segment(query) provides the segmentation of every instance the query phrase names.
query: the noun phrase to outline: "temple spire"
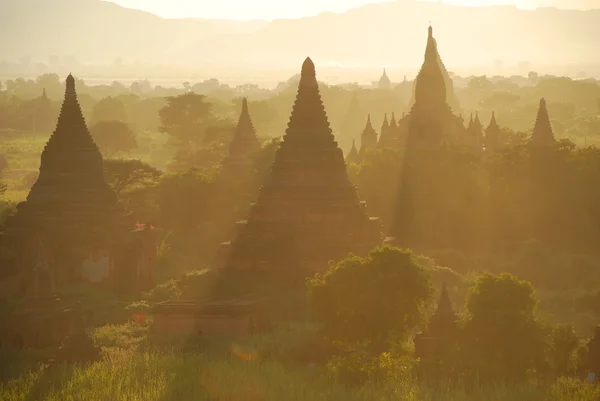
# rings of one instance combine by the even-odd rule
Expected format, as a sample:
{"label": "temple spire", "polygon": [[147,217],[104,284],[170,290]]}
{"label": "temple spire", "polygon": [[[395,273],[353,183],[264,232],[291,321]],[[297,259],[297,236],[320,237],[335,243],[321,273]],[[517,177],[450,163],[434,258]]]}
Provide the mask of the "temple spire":
{"label": "temple spire", "polygon": [[531,139],[533,143],[540,144],[550,144],[555,143],[555,139],[552,128],[547,108],[546,100],[543,98],[541,98],[540,102],[537,116]]}
{"label": "temple spire", "polygon": [[370,117],[370,113],[368,116],[366,125],[361,135],[361,143],[360,154],[362,155],[368,149],[375,149],[377,146],[377,134],[372,125]]}

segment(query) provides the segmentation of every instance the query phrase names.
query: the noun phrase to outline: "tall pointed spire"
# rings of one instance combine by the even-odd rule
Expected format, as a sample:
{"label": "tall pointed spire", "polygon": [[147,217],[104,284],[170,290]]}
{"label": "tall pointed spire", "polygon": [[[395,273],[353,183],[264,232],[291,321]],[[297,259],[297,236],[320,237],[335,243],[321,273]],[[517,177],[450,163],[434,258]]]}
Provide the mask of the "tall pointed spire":
{"label": "tall pointed spire", "polygon": [[227,178],[238,178],[248,171],[248,166],[250,162],[249,156],[254,152],[258,150],[261,146],[256,134],[249,112],[247,99],[243,97],[241,111],[235,133],[229,147],[229,154],[223,163],[223,167],[221,172],[221,176]]}
{"label": "tall pointed spire", "polygon": [[391,86],[391,82],[388,76],[387,75],[386,69],[384,67],[383,73],[378,83],[378,88],[381,89],[389,89]]}
{"label": "tall pointed spire", "polygon": [[433,31],[431,25],[428,29],[428,35],[425,53],[424,61],[416,79],[415,94],[415,104],[419,103],[435,105],[441,105],[446,103],[446,85],[443,74],[438,61],[438,56],[437,45],[433,37]]}
{"label": "tall pointed spire", "polygon": [[501,135],[501,130],[496,121],[495,112],[492,112],[492,116],[489,124],[485,131],[485,148],[486,152],[493,152],[499,149],[500,145]]}
{"label": "tall pointed spire", "polygon": [[115,193],[105,180],[102,156],[91,136],[79,106],[73,75],[69,75],[66,80],[64,99],[56,127],[42,152],[39,174],[25,201],[17,206],[17,212],[11,222],[7,222],[8,231],[13,230],[34,238],[36,233],[47,242],[59,247],[68,253],[72,250],[109,249],[112,243],[119,240],[118,233],[123,233],[130,221],[123,219],[122,210]]}
{"label": "tall pointed spire", "polygon": [[347,157],[347,161],[350,162],[355,162],[355,163],[359,161],[359,154],[357,148],[356,149],[355,139],[353,139],[352,142],[352,146],[350,151]]}
{"label": "tall pointed spire", "polygon": [[541,98],[538,111],[536,120],[532,134],[532,138],[531,136],[532,143],[541,145],[546,144],[552,144],[556,142],[553,132],[549,116],[545,99]]}
{"label": "tall pointed spire", "polygon": [[[325,269],[329,260],[336,259],[355,249],[370,248],[380,240],[380,229],[378,221],[367,218],[364,204],[360,202],[356,189],[349,180],[343,154],[332,133],[319,91],[314,65],[308,57],[303,65],[297,94],[286,131],[271,167],[270,174],[261,187],[255,204],[251,207],[247,221],[239,222],[237,235],[232,242],[224,244],[218,264],[225,268],[224,275],[246,269],[257,271],[287,268],[291,275]],[[329,224],[334,214],[337,224]]]}
{"label": "tall pointed spire", "polygon": [[429,331],[438,334],[447,334],[448,330],[454,327],[457,317],[452,305],[448,292],[446,283],[444,281],[441,291],[436,311],[430,320]]}
{"label": "tall pointed spire", "polygon": [[365,153],[367,149],[375,149],[377,146],[377,134],[372,125],[370,117],[370,113],[368,116],[366,125],[361,135],[361,146],[360,153],[361,155]]}

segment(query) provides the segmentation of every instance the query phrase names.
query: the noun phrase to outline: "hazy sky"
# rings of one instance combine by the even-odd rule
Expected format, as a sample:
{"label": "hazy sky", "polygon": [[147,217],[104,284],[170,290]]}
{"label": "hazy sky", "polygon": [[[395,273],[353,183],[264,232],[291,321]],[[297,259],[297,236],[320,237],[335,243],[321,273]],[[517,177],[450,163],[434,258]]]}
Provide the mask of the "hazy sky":
{"label": "hazy sky", "polygon": [[[318,14],[327,11],[342,12],[352,8],[371,3],[381,3],[387,0],[108,0],[127,7],[143,9],[168,18],[193,17],[228,19],[263,19],[296,18]],[[470,6],[482,6],[500,4],[508,4],[515,5],[521,8],[534,8],[541,5],[551,5],[566,8],[583,8],[600,7],[600,0],[440,0],[450,4]]]}

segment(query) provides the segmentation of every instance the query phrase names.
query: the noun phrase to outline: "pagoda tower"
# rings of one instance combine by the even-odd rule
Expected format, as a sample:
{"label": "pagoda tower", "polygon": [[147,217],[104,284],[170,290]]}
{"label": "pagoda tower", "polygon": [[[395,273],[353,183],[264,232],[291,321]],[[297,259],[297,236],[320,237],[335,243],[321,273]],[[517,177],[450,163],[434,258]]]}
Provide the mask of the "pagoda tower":
{"label": "pagoda tower", "polygon": [[441,194],[444,190],[444,184],[438,179],[444,172],[438,162],[439,158],[437,154],[444,144],[465,144],[467,132],[460,117],[453,114],[446,100],[447,89],[438,59],[438,54],[432,28],[429,26],[424,61],[416,79],[415,94],[415,101],[408,115],[406,143],[395,216],[390,227],[390,236],[400,246],[415,249],[420,246],[429,246],[436,242],[435,246],[442,246],[449,237],[441,234],[440,225],[447,220],[447,207],[443,203]]}
{"label": "pagoda tower", "polygon": [[[458,112],[460,109],[460,104],[458,99],[454,92],[453,83],[437,49],[437,43],[433,36],[431,41],[434,48],[435,54],[433,54],[433,57],[442,75],[444,81],[446,101],[454,111]],[[411,99],[409,103],[409,107],[412,107],[416,101],[416,97],[417,79],[414,80],[413,87],[413,94]],[[430,26],[430,30],[432,29]]]}
{"label": "pagoda tower", "polygon": [[536,120],[533,130],[532,134],[531,139],[532,144],[536,146],[545,146],[554,144],[556,141],[553,132],[546,104],[546,101],[543,97],[540,102]]}
{"label": "pagoda tower", "polygon": [[486,127],[484,142],[486,151],[491,152],[497,151],[500,147],[501,143],[501,130],[496,120],[495,116],[495,112],[492,112],[492,116],[489,124],[487,128]]}
{"label": "pagoda tower", "polygon": [[349,163],[358,163],[360,160],[359,153],[356,147],[355,140],[353,138],[351,150],[345,160]]}
{"label": "pagoda tower", "polygon": [[223,164],[221,172],[222,177],[231,178],[237,178],[242,174],[248,171],[250,164],[249,156],[260,149],[261,145],[257,137],[256,132],[251,119],[248,108],[247,100],[245,97],[242,102],[242,108],[234,136],[229,147],[229,153]]}
{"label": "pagoda tower", "polygon": [[350,252],[365,253],[381,241],[381,231],[378,218],[369,218],[366,213],[366,204],[359,200],[356,189],[349,181],[342,151],[334,139],[320,95],[313,62],[308,58],[303,62],[298,91],[286,132],[276,154],[269,176],[260,189],[256,202],[251,207],[248,220],[237,223],[237,235],[232,241],[223,244],[217,262],[223,272],[264,270],[269,271],[293,271],[307,274],[328,269],[328,260],[336,260],[344,257]]}
{"label": "pagoda tower", "polygon": [[360,155],[363,156],[368,149],[377,149],[377,140],[378,142],[377,134],[372,125],[370,117],[370,113],[368,116],[366,125],[361,135],[361,142]]}
{"label": "pagoda tower", "polygon": [[480,120],[477,112],[476,111],[475,119],[471,119],[469,123],[469,127],[467,129],[467,145],[474,149],[479,150],[481,149],[483,142],[483,126]]}
{"label": "pagoda tower", "polygon": [[425,364],[434,365],[444,358],[452,348],[456,340],[457,331],[458,327],[457,323],[458,319],[448,294],[445,282],[442,287],[440,296],[436,310],[430,319],[429,325],[426,330],[415,337],[415,353]]}
{"label": "pagoda tower", "polygon": [[384,119],[382,123],[381,130],[379,138],[378,146],[381,147],[379,148],[384,147],[386,140],[385,138],[387,137],[389,129],[389,123],[387,117],[387,112],[384,116]]}
{"label": "pagoda tower", "polygon": [[77,264],[87,258],[89,254],[98,251],[111,252],[121,239],[120,234],[125,233],[133,224],[123,217],[122,209],[115,193],[105,180],[102,155],[93,140],[87,127],[78,102],[73,75],[69,75],[66,80],[66,89],[64,99],[56,127],[42,153],[38,179],[30,190],[26,200],[17,205],[17,213],[9,218],[6,223],[6,233],[8,240],[12,241],[19,253],[17,265],[27,267],[35,264],[34,258],[38,253],[39,242],[43,242],[47,251],[46,262],[52,270],[57,266],[77,269]]}
{"label": "pagoda tower", "polygon": [[381,89],[390,89],[391,87],[391,82],[388,76],[387,75],[386,70],[384,67],[383,73],[379,81],[378,82],[378,88]]}
{"label": "pagoda tower", "polygon": [[414,103],[410,111],[410,124],[408,142],[408,147],[435,147],[444,142],[452,142],[459,143],[464,142],[464,135],[465,131],[459,117],[453,115],[450,107],[447,102],[447,89],[441,67],[438,61],[439,55],[433,33],[432,27],[429,27],[424,62],[415,81]]}

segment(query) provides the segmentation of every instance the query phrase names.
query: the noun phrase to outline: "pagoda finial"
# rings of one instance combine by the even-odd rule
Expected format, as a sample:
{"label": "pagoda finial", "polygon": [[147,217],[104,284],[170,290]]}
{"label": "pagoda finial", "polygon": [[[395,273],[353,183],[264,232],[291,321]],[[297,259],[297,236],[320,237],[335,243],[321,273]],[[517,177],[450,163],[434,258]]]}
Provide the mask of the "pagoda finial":
{"label": "pagoda finial", "polygon": [[428,30],[428,38],[433,38],[433,29],[431,25],[431,21],[428,23],[430,24]]}
{"label": "pagoda finial", "polygon": [[70,73],[66,79],[66,94],[74,94],[76,93],[75,88],[75,80],[71,73]]}
{"label": "pagoda finial", "polygon": [[249,114],[248,109],[247,98],[243,98],[242,103],[242,107],[241,114]]}
{"label": "pagoda finial", "polygon": [[496,119],[495,116],[495,111],[492,111],[492,116],[490,121],[490,125],[497,125]]}
{"label": "pagoda finial", "polygon": [[315,66],[312,60],[308,56],[303,63],[301,73],[300,85],[304,85],[308,84],[310,85],[317,84]]}

